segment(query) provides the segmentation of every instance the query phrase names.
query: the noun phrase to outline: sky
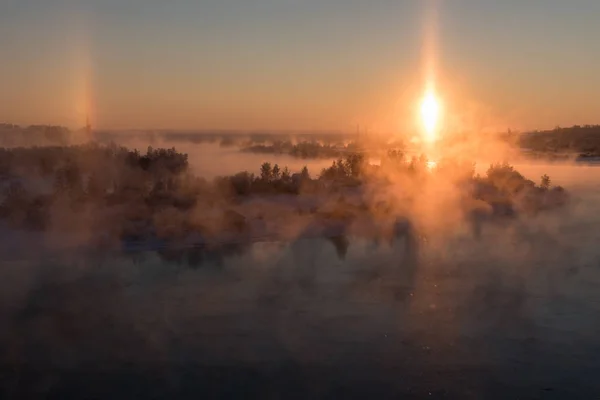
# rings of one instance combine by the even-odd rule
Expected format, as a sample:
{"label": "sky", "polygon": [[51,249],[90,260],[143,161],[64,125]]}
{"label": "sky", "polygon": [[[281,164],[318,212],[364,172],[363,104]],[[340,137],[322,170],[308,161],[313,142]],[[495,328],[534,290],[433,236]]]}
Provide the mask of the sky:
{"label": "sky", "polygon": [[80,127],[88,115],[94,126],[109,129],[122,129],[349,130],[395,131],[413,127],[418,100],[428,84],[433,86],[444,108],[446,124],[453,129],[470,130],[542,129],[577,124],[600,124],[600,47],[599,0],[169,0],[0,0],[0,121],[22,124],[52,124]]}

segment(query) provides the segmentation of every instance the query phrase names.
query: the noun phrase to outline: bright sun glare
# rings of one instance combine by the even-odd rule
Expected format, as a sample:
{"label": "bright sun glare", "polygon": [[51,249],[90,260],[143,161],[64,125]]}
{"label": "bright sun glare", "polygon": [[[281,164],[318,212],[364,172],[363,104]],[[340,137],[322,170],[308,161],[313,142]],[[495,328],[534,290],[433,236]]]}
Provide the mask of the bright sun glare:
{"label": "bright sun glare", "polygon": [[422,100],[420,109],[421,113],[421,117],[424,129],[424,137],[428,142],[432,142],[436,140],[437,132],[437,128],[439,116],[440,107],[439,102],[435,95],[433,91],[428,91]]}

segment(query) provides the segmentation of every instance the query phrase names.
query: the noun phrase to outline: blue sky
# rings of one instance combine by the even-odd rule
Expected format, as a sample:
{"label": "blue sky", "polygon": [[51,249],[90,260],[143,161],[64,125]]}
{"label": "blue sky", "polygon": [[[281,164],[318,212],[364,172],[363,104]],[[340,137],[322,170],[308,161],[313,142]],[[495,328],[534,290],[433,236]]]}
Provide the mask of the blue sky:
{"label": "blue sky", "polygon": [[[600,2],[593,0],[502,0],[367,0],[171,0],[4,0],[0,5],[0,52],[5,55],[0,72],[0,120],[19,123],[53,123],[78,126],[89,113],[97,125],[105,127],[141,127],[267,129],[350,129],[358,123],[378,129],[401,129],[411,117],[413,107],[424,86],[425,57],[435,57],[436,88],[448,109],[473,130],[489,126],[538,127],[600,122],[600,81],[595,66],[600,65],[600,26],[596,20],[600,12]],[[435,53],[427,54],[427,31],[435,40]]]}

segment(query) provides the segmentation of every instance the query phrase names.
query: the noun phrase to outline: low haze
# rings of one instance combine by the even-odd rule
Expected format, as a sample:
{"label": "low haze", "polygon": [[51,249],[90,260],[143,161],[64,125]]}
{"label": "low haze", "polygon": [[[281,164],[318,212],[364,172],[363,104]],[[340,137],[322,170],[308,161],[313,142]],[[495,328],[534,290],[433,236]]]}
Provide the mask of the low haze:
{"label": "low haze", "polygon": [[600,5],[599,1],[386,0],[173,0],[4,0],[0,6],[0,276],[0,398],[193,399],[364,399],[599,399],[600,300],[600,78],[597,73]]}
{"label": "low haze", "polygon": [[0,120],[21,124],[40,123],[82,127],[88,114],[100,128],[253,129],[354,130],[357,123],[372,130],[391,131],[410,128],[414,100],[424,85],[424,67],[435,62],[440,97],[447,98],[463,122],[479,129],[531,129],[597,122],[595,114],[600,107],[600,80],[595,67],[600,61],[595,38],[600,35],[596,17],[600,12],[600,3],[590,0],[495,1],[491,0],[363,1],[179,0],[168,2],[132,0],[5,0],[0,6],[0,33],[5,39],[0,44],[3,57],[0,75]]}

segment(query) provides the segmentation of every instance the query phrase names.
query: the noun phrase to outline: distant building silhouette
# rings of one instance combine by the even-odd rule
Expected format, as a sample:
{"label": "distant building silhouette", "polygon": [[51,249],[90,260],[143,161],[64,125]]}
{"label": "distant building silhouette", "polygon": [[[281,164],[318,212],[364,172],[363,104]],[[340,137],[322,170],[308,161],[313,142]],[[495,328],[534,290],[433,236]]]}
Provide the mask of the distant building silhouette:
{"label": "distant building silhouette", "polygon": [[85,129],[85,132],[88,137],[91,135],[92,131],[92,125],[91,127],[89,116],[87,116],[86,119],[86,125],[84,129]]}

